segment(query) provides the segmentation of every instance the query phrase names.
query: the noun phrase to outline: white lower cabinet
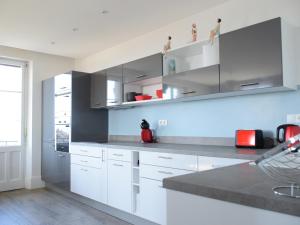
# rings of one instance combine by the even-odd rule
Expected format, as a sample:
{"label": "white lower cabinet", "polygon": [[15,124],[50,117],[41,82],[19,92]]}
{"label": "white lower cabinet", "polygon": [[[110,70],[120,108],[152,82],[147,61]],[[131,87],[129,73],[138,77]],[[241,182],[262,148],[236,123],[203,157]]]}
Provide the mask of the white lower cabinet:
{"label": "white lower cabinet", "polygon": [[75,164],[71,164],[71,191],[78,194],[102,203],[107,203],[107,172],[106,167],[104,164],[102,169],[84,166]]}
{"label": "white lower cabinet", "polygon": [[162,181],[158,181],[145,178],[141,178],[140,181],[140,196],[139,200],[140,200],[139,216],[140,216],[146,219],[162,225],[166,225],[166,191],[167,190],[162,187]]}
{"label": "white lower cabinet", "polygon": [[127,212],[132,212],[132,184],[131,167],[131,163],[129,162],[118,161],[112,160],[108,160],[108,204],[113,207]]}

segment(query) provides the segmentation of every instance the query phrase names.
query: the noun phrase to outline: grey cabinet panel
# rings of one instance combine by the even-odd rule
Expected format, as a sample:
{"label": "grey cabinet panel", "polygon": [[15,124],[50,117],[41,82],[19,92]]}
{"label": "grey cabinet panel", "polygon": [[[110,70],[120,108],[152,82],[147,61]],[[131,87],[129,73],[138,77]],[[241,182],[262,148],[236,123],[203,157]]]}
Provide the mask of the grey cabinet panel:
{"label": "grey cabinet panel", "polygon": [[282,66],[282,54],[281,31],[281,22],[280,18],[271,20],[221,35],[220,38],[220,92],[227,92],[244,90],[282,86],[283,85]]}
{"label": "grey cabinet panel", "polygon": [[94,109],[90,108],[91,80],[91,76],[85,73],[73,71],[72,74],[72,107],[71,130],[71,142],[103,142],[107,141],[108,135],[108,113],[107,109]]}
{"label": "grey cabinet panel", "polygon": [[164,99],[174,99],[178,98],[194,96],[198,96],[208,94],[219,93],[219,65],[215,65],[209,67],[193,70],[172,75],[163,76],[163,83]]}
{"label": "grey cabinet panel", "polygon": [[163,58],[161,53],[153,55],[147,57],[130,62],[123,65],[123,79],[124,83],[132,82],[150,78],[160,76],[162,76],[163,72]]}
{"label": "grey cabinet panel", "polygon": [[55,136],[55,128],[54,107],[54,78],[53,78],[43,81],[42,86],[42,114],[42,121],[43,125],[42,132],[42,138],[44,142],[54,142]]}
{"label": "grey cabinet panel", "polygon": [[106,75],[105,71],[101,71],[91,75],[91,108],[97,108],[106,107],[107,90],[106,79]]}

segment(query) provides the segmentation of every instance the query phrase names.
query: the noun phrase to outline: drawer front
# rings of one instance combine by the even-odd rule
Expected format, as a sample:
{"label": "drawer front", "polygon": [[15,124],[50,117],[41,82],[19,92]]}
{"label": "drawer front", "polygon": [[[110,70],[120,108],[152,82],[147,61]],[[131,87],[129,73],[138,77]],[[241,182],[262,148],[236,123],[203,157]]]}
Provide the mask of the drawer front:
{"label": "drawer front", "polygon": [[103,162],[102,158],[90,157],[86,156],[76,155],[72,154],[74,155],[71,155],[71,163],[74,164],[85,166],[96,168],[100,168],[99,169],[103,167]]}
{"label": "drawer front", "polygon": [[247,162],[249,162],[249,160],[235,159],[226,158],[208,157],[202,156],[198,156],[198,170],[201,171],[213,169],[227,166],[239,164]]}
{"label": "drawer front", "polygon": [[197,156],[190,155],[186,155],[167,153],[163,153],[145,152],[141,152],[140,155],[140,160],[141,164],[152,165],[165,167],[181,169],[186,170],[191,170],[196,171],[197,169]]}
{"label": "drawer front", "polygon": [[71,164],[71,191],[78,194],[94,200],[99,202],[106,203],[107,189],[106,182],[105,177],[106,179],[106,170],[99,169],[82,166],[74,164]]}
{"label": "drawer front", "polygon": [[176,169],[170,168],[160,167],[149,165],[141,165],[140,170],[140,177],[143,178],[153,179],[154,180],[161,181],[165,178],[182,175],[190,173],[193,173],[193,171],[183,170]]}
{"label": "drawer front", "polygon": [[108,159],[112,160],[116,160],[121,161],[129,162],[133,161],[131,159],[131,151],[127,150],[113,149],[108,149]]}
{"label": "drawer front", "polygon": [[100,147],[96,146],[83,145],[71,144],[70,147],[70,153],[73,154],[81,155],[85,156],[96,157],[100,158],[103,157],[104,151],[104,149]]}

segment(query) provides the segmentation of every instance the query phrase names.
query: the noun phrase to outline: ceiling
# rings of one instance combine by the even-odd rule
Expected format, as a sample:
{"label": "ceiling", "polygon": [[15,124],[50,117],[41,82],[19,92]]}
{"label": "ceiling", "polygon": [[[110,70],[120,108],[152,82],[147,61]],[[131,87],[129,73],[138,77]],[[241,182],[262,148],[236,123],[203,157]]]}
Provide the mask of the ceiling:
{"label": "ceiling", "polygon": [[[76,58],[80,58],[111,47],[148,32],[157,29],[174,21],[188,16],[204,10],[226,1],[227,0],[116,0],[9,0],[0,0],[0,45],[8,46],[41,52],[71,57]],[[103,15],[103,9],[109,12]]]}

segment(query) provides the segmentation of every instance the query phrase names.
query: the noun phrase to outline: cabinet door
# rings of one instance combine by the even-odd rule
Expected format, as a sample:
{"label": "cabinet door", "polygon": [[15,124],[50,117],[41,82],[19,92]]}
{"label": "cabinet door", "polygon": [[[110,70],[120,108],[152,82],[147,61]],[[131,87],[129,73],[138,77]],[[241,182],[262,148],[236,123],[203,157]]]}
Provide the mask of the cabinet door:
{"label": "cabinet door", "polygon": [[106,99],[107,106],[121,105],[123,97],[122,93],[123,93],[122,87],[123,81],[123,73],[122,66],[115,66],[117,67],[110,68],[106,70],[106,84],[107,88],[106,93],[107,98]]}
{"label": "cabinet door", "polygon": [[208,67],[192,70],[185,72],[178,73],[173,75],[169,75],[163,76],[163,90],[165,99],[174,99],[178,98],[194,96],[198,96],[208,94],[219,93],[219,65],[214,65]]}
{"label": "cabinet door", "polygon": [[143,178],[141,178],[140,183],[140,204],[139,215],[144,218],[159,224],[164,225],[166,224],[166,191],[162,186],[162,182]]}
{"label": "cabinet door", "polygon": [[106,75],[105,71],[101,71],[91,75],[91,99],[90,97],[91,103],[91,108],[97,108],[106,107],[106,97],[107,99],[106,92],[106,87],[107,89],[106,80]]}
{"label": "cabinet door", "polygon": [[106,165],[104,162],[101,169],[88,167],[75,164],[71,164],[71,191],[78,194],[102,203],[107,203],[107,174]]}
{"label": "cabinet door", "polygon": [[147,57],[130,62],[123,65],[123,77],[124,83],[127,83],[142,80],[159,76],[162,76],[163,70],[163,66],[162,60],[163,62],[162,54],[158,54],[152,55]]}
{"label": "cabinet door", "polygon": [[70,190],[70,154],[66,152],[61,152],[57,151],[55,152],[56,156],[56,161],[54,162],[55,168],[56,166],[55,182],[54,184],[58,187],[68,191]]}
{"label": "cabinet door", "polygon": [[281,31],[281,22],[280,17],[269,21],[254,25],[235,31],[224,34],[220,36],[220,88],[221,92],[227,92],[245,90],[260,88],[266,88],[279,86],[283,86],[282,67],[282,54]]}
{"label": "cabinet door", "polygon": [[116,161],[112,160],[108,160],[108,204],[111,206],[121,210],[126,211],[131,213],[132,211],[132,188],[131,163],[127,162]]}
{"label": "cabinet door", "polygon": [[41,162],[42,171],[41,169],[42,180],[50,184],[54,184],[56,179],[55,180],[55,176],[57,173],[58,168],[56,166],[56,161],[57,159],[55,149],[55,145],[54,140],[51,144],[51,142],[43,142],[42,147],[42,164]]}

